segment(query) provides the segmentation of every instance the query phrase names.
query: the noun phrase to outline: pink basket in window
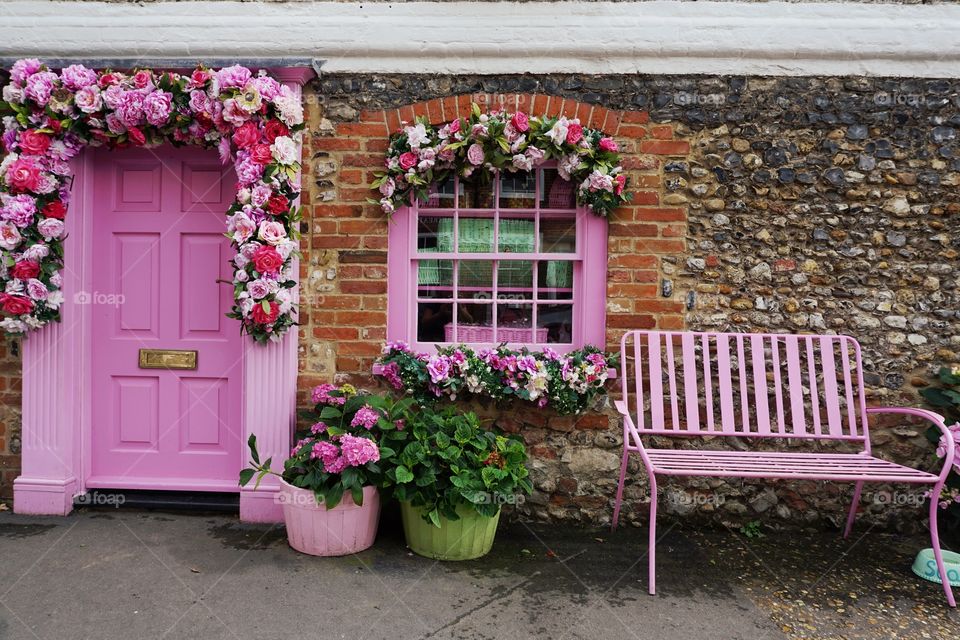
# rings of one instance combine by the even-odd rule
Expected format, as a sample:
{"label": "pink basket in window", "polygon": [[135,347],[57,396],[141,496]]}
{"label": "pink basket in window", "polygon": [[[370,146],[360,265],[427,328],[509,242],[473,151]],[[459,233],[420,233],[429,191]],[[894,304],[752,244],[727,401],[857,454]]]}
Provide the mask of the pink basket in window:
{"label": "pink basket in window", "polygon": [[[457,342],[466,343],[490,343],[494,342],[493,326],[460,324],[458,328]],[[499,326],[498,331],[498,342],[523,343],[529,343],[532,332],[530,328],[520,327],[511,327]],[[548,335],[548,328],[536,328],[534,344],[546,344]],[[449,323],[444,326],[445,342],[453,342],[453,324]]]}

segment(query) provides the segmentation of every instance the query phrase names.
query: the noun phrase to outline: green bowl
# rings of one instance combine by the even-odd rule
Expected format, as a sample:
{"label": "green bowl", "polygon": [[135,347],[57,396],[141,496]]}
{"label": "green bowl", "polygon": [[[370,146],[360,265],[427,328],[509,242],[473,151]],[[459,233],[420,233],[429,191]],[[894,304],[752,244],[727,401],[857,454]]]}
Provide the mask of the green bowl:
{"label": "green bowl", "polygon": [[[935,558],[932,548],[926,548],[919,551],[912,566],[913,572],[918,576],[929,581],[942,584],[942,579],[937,569]],[[942,553],[945,569],[951,586],[960,587],[960,554],[943,549]]]}

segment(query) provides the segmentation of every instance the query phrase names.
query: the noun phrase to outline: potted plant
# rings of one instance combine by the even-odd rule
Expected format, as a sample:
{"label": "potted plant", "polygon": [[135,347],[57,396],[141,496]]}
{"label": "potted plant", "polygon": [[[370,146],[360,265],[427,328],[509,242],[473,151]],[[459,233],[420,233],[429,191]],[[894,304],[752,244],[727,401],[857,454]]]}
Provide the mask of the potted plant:
{"label": "potted plant", "polygon": [[296,550],[312,555],[333,556],[356,553],[372,545],[376,535],[380,509],[378,486],[382,481],[381,461],[392,456],[393,450],[378,445],[377,439],[382,430],[392,430],[411,402],[406,400],[395,401],[388,397],[357,393],[353,386],[324,384],[313,389],[314,410],[305,414],[315,423],[301,434],[284,465],[282,474],[271,470],[271,460],[260,461],[255,435],[251,435],[248,443],[251,455],[250,466],[239,473],[241,487],[256,478],[256,485],[267,474],[279,475],[281,486],[280,494],[289,544]]}
{"label": "potted plant", "polygon": [[417,554],[440,560],[465,560],[483,556],[492,548],[502,504],[513,504],[533,490],[525,464],[527,455],[524,444],[519,439],[482,428],[476,414],[458,412],[452,406],[439,411],[425,407],[412,415],[404,428],[385,432],[384,439],[396,454],[385,469],[384,484],[393,488],[394,494],[401,504],[401,513],[407,544]]}

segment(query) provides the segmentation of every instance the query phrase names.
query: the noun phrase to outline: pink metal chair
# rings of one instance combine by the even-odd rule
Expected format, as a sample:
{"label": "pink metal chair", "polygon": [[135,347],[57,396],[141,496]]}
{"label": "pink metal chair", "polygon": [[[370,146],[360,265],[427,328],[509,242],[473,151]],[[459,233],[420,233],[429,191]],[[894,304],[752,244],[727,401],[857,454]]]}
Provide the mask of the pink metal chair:
{"label": "pink metal chair", "polygon": [[[618,524],[629,454],[640,454],[650,481],[649,594],[655,594],[657,475],[824,480],[855,482],[853,499],[843,535],[847,537],[851,531],[864,482],[931,484],[933,497],[939,495],[950,471],[956,445],[940,414],[917,408],[867,408],[865,402],[860,345],[851,337],[837,336],[631,331],[621,341],[622,398],[614,403],[623,418],[624,447],[613,517],[613,529]],[[936,425],[944,435],[948,447],[940,474],[919,471],[871,455],[867,415],[878,412],[923,417]],[[640,436],[722,436],[765,439],[782,446],[795,439],[817,445],[801,452],[760,450],[741,451],[698,448],[669,449],[644,447]],[[946,577],[937,527],[937,500],[931,500],[929,512],[932,546],[940,575]],[[951,608],[957,605],[948,579],[942,585]],[[852,447],[863,450],[849,453],[835,451]]]}

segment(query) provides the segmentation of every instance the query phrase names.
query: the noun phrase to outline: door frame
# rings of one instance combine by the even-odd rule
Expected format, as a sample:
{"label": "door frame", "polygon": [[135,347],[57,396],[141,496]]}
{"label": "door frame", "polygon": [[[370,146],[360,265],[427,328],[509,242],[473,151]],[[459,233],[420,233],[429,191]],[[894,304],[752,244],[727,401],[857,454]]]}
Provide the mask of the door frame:
{"label": "door frame", "polygon": [[[86,480],[91,474],[92,417],[91,382],[92,305],[80,303],[76,297],[80,292],[92,292],[93,154],[83,150],[71,164],[75,174],[66,228],[61,321],[48,324],[22,340],[22,473],[14,482],[14,511],[27,514],[66,515],[72,511],[75,497],[87,493]],[[296,419],[296,385],[298,365],[298,332],[294,328],[279,341],[260,345],[244,337],[242,351],[241,421],[243,438],[238,469],[244,465],[247,455],[246,440],[255,433],[261,456],[274,459],[274,468],[280,469],[289,452]],[[258,488],[240,487],[240,520],[252,522],[281,522],[282,510],[278,500],[279,482],[275,476],[266,476]],[[299,97],[303,84],[314,74],[311,68],[283,68],[270,70],[274,78],[292,88]],[[293,272],[299,275],[299,265],[294,261]]]}

